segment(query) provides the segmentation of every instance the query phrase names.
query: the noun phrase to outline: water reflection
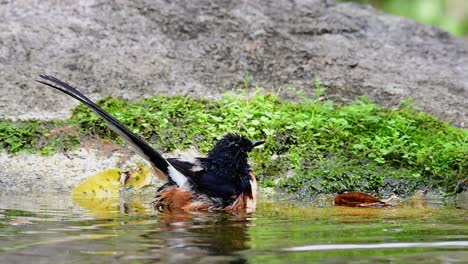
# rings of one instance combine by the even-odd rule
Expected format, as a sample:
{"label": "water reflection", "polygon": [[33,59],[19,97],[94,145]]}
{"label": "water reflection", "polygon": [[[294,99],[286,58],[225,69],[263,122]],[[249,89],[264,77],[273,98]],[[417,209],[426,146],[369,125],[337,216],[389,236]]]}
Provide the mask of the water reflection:
{"label": "water reflection", "polygon": [[[233,263],[245,263],[245,259],[237,252],[248,249],[247,244],[249,236],[247,230],[251,223],[249,214],[239,214],[219,212],[211,213],[157,212],[152,205],[152,198],[141,199],[140,197],[133,197],[127,200],[117,199],[74,199],[75,203],[86,209],[99,218],[117,219],[128,216],[138,216],[138,220],[130,217],[128,221],[118,221],[119,225],[144,226],[146,230],[150,230],[139,235],[147,247],[140,249],[140,255],[125,255],[124,259],[158,259],[169,263],[191,262],[195,259],[216,259],[216,262]],[[141,221],[141,216],[146,216],[148,221]]]}
{"label": "water reflection", "polygon": [[111,200],[73,201],[69,195],[4,195],[0,194],[0,262],[5,263],[178,263],[348,263],[381,263],[407,263],[416,258],[422,263],[430,263],[432,259],[468,262],[468,256],[465,252],[468,241],[466,209],[457,209],[458,206],[444,207],[440,203],[410,204],[388,209],[309,206],[260,200],[258,211],[251,215],[245,214],[211,213],[206,214],[158,213],[151,206],[152,197],[134,197]]}
{"label": "water reflection", "polygon": [[249,248],[247,243],[249,239],[248,230],[250,224],[249,215],[220,213],[200,214],[176,213],[164,213],[160,215],[161,221],[154,225],[153,231],[140,235],[149,241],[157,241],[161,244],[148,248],[150,255],[155,254],[162,256],[165,262],[174,263],[179,263],[185,261],[192,263],[195,258],[205,262],[210,260],[223,263],[247,263],[246,259],[238,253]]}
{"label": "water reflection", "polygon": [[241,252],[249,249],[248,242],[250,238],[248,228],[252,225],[252,217],[248,214],[210,213],[191,214],[187,213],[157,213],[151,206],[151,199],[144,199],[137,197],[127,200],[121,199],[79,200],[72,201],[69,196],[47,197],[43,195],[39,197],[23,197],[19,199],[10,199],[0,196],[0,229],[0,251],[3,259],[9,263],[23,262],[30,257],[38,263],[62,262],[65,252],[69,259],[88,259],[89,255],[93,261],[134,261],[141,263],[160,261],[166,263],[193,263],[197,262],[236,263],[248,263]]}

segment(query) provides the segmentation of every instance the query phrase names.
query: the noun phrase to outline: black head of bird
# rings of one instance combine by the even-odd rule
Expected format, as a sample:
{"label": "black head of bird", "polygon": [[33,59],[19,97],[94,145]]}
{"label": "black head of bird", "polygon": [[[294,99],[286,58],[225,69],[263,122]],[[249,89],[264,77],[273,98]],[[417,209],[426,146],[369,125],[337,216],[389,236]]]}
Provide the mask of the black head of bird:
{"label": "black head of bird", "polygon": [[240,167],[245,167],[248,161],[248,153],[252,151],[256,147],[261,145],[266,141],[252,141],[244,136],[234,133],[229,133],[219,140],[212,150],[208,153],[208,159],[214,164],[227,166]]}

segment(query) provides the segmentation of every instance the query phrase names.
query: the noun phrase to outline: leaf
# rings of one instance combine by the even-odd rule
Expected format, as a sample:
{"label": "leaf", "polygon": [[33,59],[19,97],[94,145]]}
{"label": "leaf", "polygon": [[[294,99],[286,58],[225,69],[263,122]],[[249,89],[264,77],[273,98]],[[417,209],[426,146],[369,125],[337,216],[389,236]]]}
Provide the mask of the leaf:
{"label": "leaf", "polygon": [[[141,165],[137,170],[126,172],[128,178],[124,184],[120,183],[121,169],[111,169],[100,172],[92,176],[80,183],[72,192],[72,198],[74,202],[83,208],[85,208],[95,215],[100,218],[105,218],[118,216],[120,213],[121,202],[119,197],[120,189],[124,187],[132,186],[135,190],[139,190],[152,183],[152,179],[149,166],[145,166]],[[141,213],[146,212],[150,210],[144,206],[141,201],[134,201],[128,204],[128,208],[132,208],[132,211]]]}
{"label": "leaf", "polygon": [[132,172],[129,172],[129,179],[125,182],[125,186],[129,186],[132,185],[135,190],[139,190],[146,186],[152,184],[152,176],[150,173],[150,168],[151,167],[142,165],[143,166],[139,166],[137,170]]}
{"label": "leaf", "polygon": [[120,181],[120,169],[110,169],[101,172],[95,175],[90,177],[82,182],[72,191],[72,198],[81,197],[93,197],[97,198],[118,197],[120,188],[124,186],[122,184]]}
{"label": "leaf", "polygon": [[396,197],[392,196],[385,200],[381,200],[374,197],[368,194],[360,192],[350,192],[342,194],[336,196],[333,203],[337,206],[360,207],[384,207],[393,206],[393,204],[388,203]]}
{"label": "leaf", "polygon": [[142,202],[138,197],[134,197],[131,201],[123,202],[123,200],[118,197],[99,198],[93,197],[73,197],[73,201],[81,207],[87,209],[91,213],[98,218],[114,218],[122,214],[122,208],[125,208],[125,214],[129,214],[146,215],[151,211],[150,205]]}
{"label": "leaf", "polygon": [[119,197],[114,196],[114,197],[99,198],[90,196],[72,196],[73,200],[76,204],[92,213],[99,218],[110,218],[117,217],[120,213],[120,201]]}

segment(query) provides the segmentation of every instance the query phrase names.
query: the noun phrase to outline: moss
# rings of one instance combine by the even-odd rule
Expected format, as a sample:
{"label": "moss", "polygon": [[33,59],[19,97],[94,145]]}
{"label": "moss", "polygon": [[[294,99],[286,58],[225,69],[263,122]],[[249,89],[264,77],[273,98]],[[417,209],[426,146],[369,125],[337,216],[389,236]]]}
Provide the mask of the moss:
{"label": "moss", "polygon": [[[468,132],[451,126],[429,115],[405,106],[395,109],[387,109],[375,104],[364,98],[351,105],[337,106],[332,102],[307,99],[296,102],[282,100],[273,95],[259,91],[250,96],[226,95],[220,100],[193,99],[182,96],[167,97],[163,96],[152,97],[133,103],[111,98],[100,100],[100,105],[157,148],[165,152],[185,148],[194,145],[203,152],[207,152],[213,145],[215,139],[227,132],[237,131],[253,139],[267,139],[264,149],[254,151],[251,155],[257,175],[264,186],[274,186],[302,196],[357,190],[383,195],[392,192],[408,193],[423,186],[438,188],[443,192],[452,193],[466,187],[468,171]],[[106,126],[104,121],[92,113],[87,107],[81,105],[73,110],[70,120],[49,122],[30,121],[18,122],[0,121],[0,147],[11,152],[23,151],[47,153],[76,148],[84,137],[118,138]]]}
{"label": "moss", "polygon": [[50,154],[56,151],[65,151],[75,149],[79,146],[80,139],[78,133],[73,125],[68,125],[68,122],[64,121],[50,121],[46,122],[37,120],[21,121],[16,122],[7,120],[0,120],[0,149],[3,149],[11,153],[15,153],[21,151],[32,153]]}

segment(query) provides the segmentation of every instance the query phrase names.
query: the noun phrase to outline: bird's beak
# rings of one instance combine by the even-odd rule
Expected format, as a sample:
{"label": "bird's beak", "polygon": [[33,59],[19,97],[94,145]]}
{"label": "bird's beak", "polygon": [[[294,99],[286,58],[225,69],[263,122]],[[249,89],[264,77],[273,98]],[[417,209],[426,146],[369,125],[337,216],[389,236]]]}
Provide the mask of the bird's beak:
{"label": "bird's beak", "polygon": [[253,146],[253,148],[254,148],[261,145],[265,143],[265,140],[259,140],[261,141],[256,141],[252,142]]}

